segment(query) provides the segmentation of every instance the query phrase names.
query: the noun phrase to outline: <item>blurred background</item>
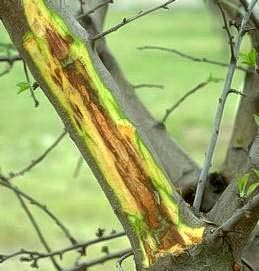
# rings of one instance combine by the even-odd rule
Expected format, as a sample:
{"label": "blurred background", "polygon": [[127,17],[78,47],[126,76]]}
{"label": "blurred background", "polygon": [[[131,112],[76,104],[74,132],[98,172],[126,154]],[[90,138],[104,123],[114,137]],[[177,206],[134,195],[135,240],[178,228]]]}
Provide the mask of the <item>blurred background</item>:
{"label": "blurred background", "polygon": [[[173,105],[183,94],[211,76],[224,79],[226,72],[225,68],[203,63],[196,63],[165,52],[153,51],[140,51],[136,48],[147,45],[163,46],[176,49],[196,57],[203,57],[228,63],[229,56],[221,21],[215,16],[214,12],[207,9],[203,1],[182,0],[176,2],[169,11],[161,10],[128,25],[107,37],[108,43],[127,77],[134,84],[163,84],[165,89],[143,88],[136,90],[140,98],[158,120],[162,118],[166,109]],[[85,163],[77,178],[72,177],[80,155],[72,142],[67,135],[63,142],[41,163],[32,171],[22,177],[14,180],[15,184],[49,207],[69,228],[75,237],[81,241],[94,238],[98,228],[105,228],[107,234],[114,230],[120,231],[121,227],[96,181]],[[25,80],[22,64],[16,63],[10,73],[0,78],[0,163],[1,171],[6,174],[23,168],[48,148],[62,131],[63,125],[48,101],[41,91],[37,89],[36,94],[41,106],[35,109],[28,91],[17,96],[17,83]],[[180,106],[166,122],[167,129],[175,139],[200,165],[203,161],[210,134],[216,107],[223,83],[213,83],[199,91]],[[13,193],[0,187],[0,255],[16,251],[22,248],[43,251],[36,235]],[[123,17],[132,16],[142,8],[151,6],[163,1],[148,0],[136,1],[117,1],[111,6],[106,23],[106,29],[121,21]],[[223,160],[230,134],[235,111],[238,103],[238,96],[232,95],[228,100],[213,167],[217,169]],[[62,233],[38,208],[32,207],[33,212],[42,226],[43,230],[53,249],[62,248],[68,244]],[[29,264],[20,262],[16,259],[0,266],[0,270],[30,270]],[[129,246],[125,237],[109,243],[111,251]],[[236,72],[233,88],[242,90],[243,73]],[[115,270],[114,261],[102,266],[96,266],[91,270]],[[0,39],[2,43],[9,43],[9,37],[1,25],[0,30]],[[89,250],[89,257],[96,257],[101,254],[101,245]],[[53,267],[44,260],[40,262],[40,271],[52,271]],[[64,265],[71,263],[77,254],[72,254],[64,261]],[[249,51],[249,44],[246,40],[241,51]],[[126,270],[135,270],[129,258]],[[1,64],[0,68],[4,69],[6,64]]]}
{"label": "blurred background", "polygon": [[[116,7],[114,6],[116,8],[131,8],[143,6],[148,6],[156,4],[163,3],[163,1],[161,0],[143,0],[135,1],[125,0],[125,1],[118,3]],[[200,7],[204,4],[204,1],[202,0],[182,0],[176,5],[179,7],[187,7],[191,8]]]}

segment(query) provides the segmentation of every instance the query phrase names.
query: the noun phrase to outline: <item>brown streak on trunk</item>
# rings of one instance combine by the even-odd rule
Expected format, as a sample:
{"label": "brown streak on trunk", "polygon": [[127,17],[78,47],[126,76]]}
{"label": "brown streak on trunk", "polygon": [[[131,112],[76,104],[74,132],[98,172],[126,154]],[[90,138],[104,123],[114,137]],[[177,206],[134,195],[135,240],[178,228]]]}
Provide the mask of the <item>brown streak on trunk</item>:
{"label": "brown streak on trunk", "polygon": [[69,36],[65,39],[58,33],[50,29],[47,29],[46,32],[46,36],[48,43],[50,47],[50,50],[53,56],[54,58],[55,56],[58,60],[62,60],[66,58],[69,54],[69,49],[72,42],[72,38],[73,37]]}
{"label": "brown streak on trunk", "polygon": [[58,68],[57,67],[54,71],[55,75],[51,74],[51,76],[53,80],[56,84],[56,85],[60,87],[61,90],[64,90],[62,89],[63,87],[61,74],[61,70]]}
{"label": "brown streak on trunk", "polygon": [[[90,113],[92,120],[103,139],[107,147],[114,154],[114,162],[118,172],[124,181],[130,192],[135,199],[140,212],[145,216],[145,220],[149,230],[153,232],[156,237],[157,246],[161,249],[167,249],[177,244],[184,245],[184,241],[178,232],[176,227],[171,220],[165,208],[157,198],[158,193],[152,184],[150,178],[143,167],[140,159],[134,146],[131,141],[131,138],[126,135],[121,134],[120,130],[113,123],[109,116],[101,106],[98,97],[95,92],[85,70],[84,65],[78,60],[74,60],[68,65],[64,65],[69,55],[69,48],[71,44],[71,37],[67,39],[63,39],[59,34],[51,30],[47,30],[47,38],[49,46],[54,58],[61,62],[62,70],[55,70],[55,75],[52,76],[54,82],[59,85],[62,85],[62,78],[60,74],[63,73],[72,86],[79,92],[86,107]],[[81,131],[82,129],[82,121],[83,115],[78,105],[70,102],[70,105],[75,115],[74,120]],[[145,249],[152,259],[152,251],[148,246],[147,242],[144,242]]]}
{"label": "brown streak on trunk", "polygon": [[81,120],[83,119],[83,114],[77,104],[70,102],[69,102],[72,109],[75,115]]}

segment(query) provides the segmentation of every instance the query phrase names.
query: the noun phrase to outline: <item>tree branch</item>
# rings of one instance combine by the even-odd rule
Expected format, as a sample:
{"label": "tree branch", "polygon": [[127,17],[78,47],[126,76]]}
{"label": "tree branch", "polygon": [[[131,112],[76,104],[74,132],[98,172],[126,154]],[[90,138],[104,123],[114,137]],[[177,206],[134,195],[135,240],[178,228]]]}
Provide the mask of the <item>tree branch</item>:
{"label": "tree branch", "polygon": [[228,22],[226,14],[222,6],[220,1],[217,1],[217,4],[218,6],[223,19],[224,25],[223,30],[224,28],[227,34],[228,40],[228,42],[230,47],[231,57],[231,61],[235,61],[236,56],[236,52],[234,46],[233,37],[230,28],[229,22]]}
{"label": "tree branch", "polygon": [[51,218],[63,232],[68,239],[72,244],[76,244],[77,242],[76,240],[71,234],[67,227],[58,219],[56,215],[48,209],[46,205],[42,204],[38,201],[36,200],[26,193],[22,191],[17,187],[13,186],[9,181],[8,183],[8,178],[2,175],[0,175],[0,185],[18,194],[28,201],[33,205],[39,208]]}
{"label": "tree branch", "polygon": [[119,258],[126,254],[131,252],[132,254],[132,249],[128,249],[114,253],[92,260],[80,263],[73,267],[66,269],[62,270],[65,271],[80,271],[84,269],[82,268],[86,269],[96,265],[105,263],[106,262],[114,259]]}
{"label": "tree branch", "polygon": [[9,64],[13,64],[15,62],[20,61],[23,59],[18,55],[13,55],[7,56],[8,55],[4,56],[0,56],[0,62],[8,62]]}
{"label": "tree branch", "polygon": [[107,0],[103,2],[99,4],[98,4],[93,8],[89,10],[85,13],[78,16],[77,15],[77,20],[79,20],[83,18],[87,15],[89,15],[95,12],[99,9],[109,4],[111,4],[115,2],[112,0]]}
{"label": "tree branch", "polygon": [[242,257],[241,260],[247,268],[251,271],[256,271],[256,270],[253,266],[249,261]]}
{"label": "tree branch", "polygon": [[[15,192],[16,195],[19,200],[21,205],[28,217],[32,225],[36,232],[41,243],[48,253],[51,253],[51,249],[46,240],[36,220],[30,211],[23,199],[19,194]],[[52,263],[56,270],[61,271],[61,267],[59,266],[57,262],[53,256],[50,256],[50,259]]]}
{"label": "tree branch", "polygon": [[10,44],[0,43],[0,47],[6,51],[6,55],[2,56],[0,56],[0,62],[6,62],[7,64],[4,70],[0,73],[0,77],[1,77],[10,72],[13,66],[13,63],[18,60],[22,60],[21,59],[17,59],[17,56],[12,56],[11,51],[15,49],[14,48],[12,44]]}
{"label": "tree branch", "polygon": [[[232,132],[225,159],[221,167],[221,171],[228,181],[229,185],[222,195],[220,199],[216,204],[209,214],[210,219],[214,218],[218,222],[223,223],[232,216],[233,212],[239,207],[238,193],[236,183],[237,175],[242,176],[251,170],[252,165],[249,157],[250,147],[254,144],[257,128],[254,118],[254,115],[259,115],[259,76],[255,73],[247,73],[244,80],[243,94],[246,96],[242,97],[241,98],[235,118],[234,126]],[[249,31],[253,47],[259,52],[259,28],[254,31]],[[231,10],[227,9],[226,10],[231,13],[227,16],[232,16]],[[224,207],[228,205],[228,209]]]}
{"label": "tree branch", "polygon": [[133,255],[134,255],[133,252],[134,251],[129,251],[129,252],[125,254],[117,260],[116,266],[118,270],[119,271],[124,271],[123,267],[122,269],[122,264],[124,260],[125,260],[129,257]]}
{"label": "tree branch", "polygon": [[[165,127],[157,126],[158,122],[143,105],[135,94],[133,86],[128,81],[125,77],[118,63],[112,54],[107,45],[104,38],[103,38],[96,41],[96,50],[100,59],[119,87],[120,92],[119,96],[126,100],[127,100],[127,107],[135,108],[136,113],[132,116],[137,127],[141,127],[146,136],[147,136],[152,148],[156,153],[164,169],[172,181],[180,190],[195,185],[196,180],[200,172],[198,165],[185,152],[171,137],[166,131]],[[96,16],[89,20],[86,18],[81,20],[82,26],[93,36],[102,31],[103,24],[98,23],[100,17],[95,14]],[[101,15],[101,22],[103,22],[103,18]]]}
{"label": "tree branch", "polygon": [[250,4],[248,10],[243,18],[237,38],[234,50],[235,50],[235,57],[231,57],[228,73],[226,78],[225,83],[221,97],[220,97],[214,122],[213,130],[206,154],[206,156],[202,170],[199,179],[195,197],[194,204],[194,209],[197,214],[199,212],[203,196],[207,178],[209,170],[211,166],[212,160],[213,155],[217,141],[220,127],[224,109],[225,103],[230,90],[234,74],[237,64],[237,57],[239,53],[242,40],[245,33],[246,26],[249,20],[252,11],[257,1],[258,0],[253,0]]}
{"label": "tree branch", "polygon": [[200,83],[192,89],[191,90],[187,92],[177,101],[176,102],[173,106],[166,110],[166,112],[164,116],[161,121],[161,123],[165,123],[168,118],[173,112],[176,108],[177,108],[190,96],[202,88],[206,87],[206,86],[213,81],[211,80],[213,79],[209,78],[205,81]]}
{"label": "tree branch", "polygon": [[144,88],[151,88],[164,89],[164,86],[159,84],[136,84],[138,85],[133,85],[134,90],[135,89]]}
{"label": "tree branch", "polygon": [[[153,149],[147,136],[137,119],[144,117],[139,115],[138,104],[119,89],[92,49],[91,44],[85,39],[89,35],[69,16],[62,17],[51,4],[41,0],[27,0],[21,3],[11,2],[13,8],[6,10],[6,2],[0,2],[0,14],[20,53],[26,60],[36,80],[50,100],[65,124],[72,138],[88,163],[111,203],[127,234],[136,253],[136,262],[140,270],[145,262],[146,267],[161,259],[159,251],[172,249],[180,253],[193,245],[203,241],[204,223],[196,218],[179,195],[160,165],[159,159]],[[145,234],[138,234],[139,222],[145,230]],[[20,17],[17,21],[17,12]],[[153,123],[148,122],[146,127]],[[22,30],[16,31],[20,26]]]}
{"label": "tree branch", "polygon": [[166,2],[165,3],[145,11],[141,11],[136,15],[129,18],[124,18],[121,23],[118,24],[103,32],[98,34],[93,37],[90,37],[90,40],[95,41],[99,39],[104,37],[109,34],[116,31],[122,27],[130,23],[143,17],[160,9],[168,9],[168,5],[169,5],[176,1],[177,0],[170,0]]}
{"label": "tree branch", "polygon": [[[247,222],[243,225],[239,222],[244,222],[244,220],[247,220],[253,216],[256,216],[258,221],[259,217],[259,194],[258,194],[248,202],[245,206],[240,209],[236,210],[236,211],[231,218],[226,221],[218,230],[221,230],[225,232],[230,232],[234,230],[237,225],[238,225],[239,229],[241,227],[247,227]],[[256,224],[256,222],[254,226],[253,224],[253,229]]]}
{"label": "tree branch", "polygon": [[[206,63],[223,67],[229,67],[229,64],[223,62],[212,60],[207,58],[203,58],[195,57],[191,55],[186,54],[178,50],[172,48],[168,48],[159,46],[145,46],[141,47],[138,47],[139,50],[157,50],[161,51],[168,52],[175,54],[183,58],[188,59],[195,62],[202,63]],[[237,66],[237,69],[246,72],[253,72],[241,66]]]}
{"label": "tree branch", "polygon": [[[18,189],[11,189],[14,193],[19,201],[22,208],[25,212],[35,231],[41,243],[48,253],[51,253],[51,249],[42,232],[36,220],[29,209],[22,196]],[[61,271],[61,267],[58,264],[53,256],[51,256],[50,259],[52,263],[56,270]],[[9,182],[4,176],[0,175],[0,179],[1,179],[0,183],[4,183],[6,187],[12,187],[12,186]]]}
{"label": "tree branch", "polygon": [[30,89],[31,96],[34,102],[34,106],[37,107],[39,106],[39,101],[38,101],[34,92],[34,90],[31,84],[28,71],[27,68],[27,66],[24,60],[23,61],[23,65],[24,71],[26,78],[27,81],[30,86],[29,90]]}
{"label": "tree branch", "polygon": [[52,144],[37,158],[33,160],[32,160],[31,164],[30,164],[21,170],[16,172],[13,172],[9,173],[9,177],[8,180],[11,180],[18,177],[22,176],[26,173],[30,171],[45,159],[46,156],[60,143],[67,133],[65,129]]}
{"label": "tree branch", "polygon": [[[251,14],[251,20],[257,29],[259,29],[259,21],[257,17],[255,15],[253,11]],[[241,4],[242,4],[246,11],[248,10],[249,6],[248,2],[245,0],[240,0]]]}
{"label": "tree branch", "polygon": [[217,229],[214,233],[215,238],[219,236],[222,236],[228,239],[228,242],[231,246],[235,257],[238,258],[240,257],[240,253],[247,243],[251,234],[254,229],[255,228],[259,218],[259,193],[254,198],[250,199],[246,205],[240,209],[237,209],[231,217],[221,226]]}
{"label": "tree branch", "polygon": [[90,246],[103,242],[115,239],[121,237],[123,237],[127,234],[124,232],[118,232],[120,233],[111,234],[107,236],[105,236],[88,241],[77,243],[73,245],[54,251],[47,253],[41,253],[39,252],[22,249],[21,250],[7,255],[1,254],[0,257],[0,263],[6,262],[8,260],[15,257],[22,256],[21,259],[24,261],[28,262],[32,262],[37,265],[39,260],[49,258],[56,256],[63,258],[64,254],[73,251],[78,251],[82,256],[86,254],[86,249]]}
{"label": "tree branch", "polygon": [[77,162],[73,175],[74,178],[77,178],[79,175],[81,169],[83,165],[84,160],[82,156],[80,156],[77,161]]}

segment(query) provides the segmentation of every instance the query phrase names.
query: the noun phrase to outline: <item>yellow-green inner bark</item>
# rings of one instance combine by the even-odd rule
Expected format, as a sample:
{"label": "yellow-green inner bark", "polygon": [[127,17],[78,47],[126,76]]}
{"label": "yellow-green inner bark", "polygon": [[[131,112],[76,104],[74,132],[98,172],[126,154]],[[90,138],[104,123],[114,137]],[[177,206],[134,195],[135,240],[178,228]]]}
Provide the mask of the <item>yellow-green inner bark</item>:
{"label": "yellow-green inner bark", "polygon": [[139,240],[143,256],[143,263],[146,267],[155,262],[157,258],[168,253],[179,254],[190,246],[202,242],[204,227],[192,228],[181,222],[178,205],[174,202],[172,188],[168,180],[139,136],[133,124],[121,111],[117,101],[102,81],[95,68],[89,55],[88,50],[83,41],[73,35],[62,19],[54,11],[47,7],[43,0],[24,0],[23,4],[30,31],[24,37],[23,45],[37,68],[52,94],[59,101],[60,105],[67,114],[69,120],[76,130],[80,139],[90,153],[121,206],[122,210],[126,215]]}

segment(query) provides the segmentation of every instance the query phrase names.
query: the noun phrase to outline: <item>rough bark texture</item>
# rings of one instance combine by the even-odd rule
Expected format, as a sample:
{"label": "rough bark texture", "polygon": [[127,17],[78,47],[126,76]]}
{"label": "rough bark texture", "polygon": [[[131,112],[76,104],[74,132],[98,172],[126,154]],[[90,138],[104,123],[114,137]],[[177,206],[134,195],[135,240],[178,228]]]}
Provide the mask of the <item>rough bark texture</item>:
{"label": "rough bark texture", "polygon": [[[148,138],[153,149],[157,154],[165,171],[169,175],[170,179],[187,202],[191,204],[193,200],[197,182],[200,174],[200,169],[196,163],[185,152],[169,135],[166,130],[166,126],[162,125],[157,125],[158,123],[138,99],[135,93],[134,87],[129,83],[122,71],[118,63],[108,47],[105,38],[95,41],[95,46],[96,52],[102,62],[111,75],[118,86],[127,97],[130,106],[134,107],[140,113],[135,122],[137,126],[141,126]],[[108,6],[104,7],[96,13],[89,15],[87,14],[87,10],[93,9],[96,5],[101,3],[103,1],[88,1],[87,4],[86,14],[79,21],[86,31],[94,36],[103,30],[103,26],[104,20]],[[209,178],[206,187],[206,191],[203,200],[201,210],[206,212],[211,209],[222,192],[225,188],[225,180],[215,180],[215,178]]]}
{"label": "rough bark texture", "polygon": [[[139,112],[135,120],[136,126],[141,126],[149,140],[161,163],[164,169],[174,184],[181,190],[183,190],[191,184],[195,183],[200,170],[198,166],[168,134],[165,126],[158,125],[158,121],[153,118],[151,114],[138,99],[135,93],[134,88],[125,77],[118,63],[107,46],[105,39],[102,38],[96,42],[95,46],[96,52],[100,58],[100,59],[113,78],[116,83],[127,98],[128,106],[134,108]],[[102,25],[100,25],[99,20],[100,16],[96,15],[87,15],[80,20],[81,25],[93,36],[102,31]],[[90,8],[94,7],[95,3],[89,1]],[[100,14],[104,16],[104,13]]]}
{"label": "rough bark texture", "polygon": [[[28,63],[33,74],[50,100],[64,122],[73,140],[77,145],[98,179],[114,210],[125,228],[134,249],[138,268],[148,267],[159,261],[160,257],[172,252],[176,255],[180,254],[191,246],[202,242],[204,228],[183,202],[171,186],[168,178],[161,169],[158,163],[158,158],[142,128],[135,125],[138,119],[143,113],[138,106],[129,106],[130,100],[126,92],[121,93],[113,80],[92,49],[89,43],[85,38],[89,35],[67,14],[63,14],[70,30],[53,9],[47,8],[44,2],[39,0],[31,1],[26,0],[21,4],[12,1],[3,4],[1,8],[1,17],[19,51]],[[4,16],[8,9],[8,17]]]}
{"label": "rough bark texture", "polygon": [[[257,127],[253,116],[259,114],[259,78],[258,74],[252,68],[245,76],[243,90],[244,95],[240,99],[240,103],[235,118],[232,134],[224,162],[223,162],[221,171],[230,184],[214,207],[208,215],[209,219],[215,221],[220,224],[224,223],[228,219],[232,216],[234,210],[240,208],[242,204],[242,200],[240,200],[236,182],[238,177],[248,172],[251,172],[251,168],[258,168],[259,166],[258,160],[254,163],[255,160],[250,158],[254,155],[251,151],[255,152],[251,149],[252,145],[255,150],[259,148],[257,140]],[[256,259],[259,252],[259,248],[256,244],[258,243],[258,234],[253,234],[246,249],[244,249],[243,255],[258,271],[259,269],[258,261]],[[246,1],[233,0],[230,2],[240,9],[234,9],[230,5],[223,3],[224,9],[230,20],[234,20],[238,23],[241,19],[240,11]],[[253,13],[250,20],[250,26],[256,30],[249,32],[253,49],[254,47],[259,54],[259,40],[258,17],[256,13]],[[257,67],[259,60],[257,57]]]}
{"label": "rough bark texture", "polygon": [[[240,254],[254,226],[255,218],[245,221],[241,220],[241,229],[244,233],[241,245],[234,242],[239,235],[234,232],[229,239],[217,227],[223,224],[239,206],[235,200],[231,207],[232,212],[216,221],[220,212],[225,211],[226,205],[220,205],[211,212],[214,223],[204,221],[195,217],[191,210],[177,192],[176,186],[182,186],[179,181],[194,184],[199,172],[197,165],[171,140],[163,127],[159,126],[149,113],[138,100],[131,86],[122,74],[116,61],[108,50],[104,40],[92,45],[88,36],[102,29],[105,11],[101,11],[92,17],[82,21],[87,32],[66,12],[57,10],[52,1],[34,0],[15,1],[17,0],[0,1],[0,16],[13,41],[35,78],[63,121],[70,135],[94,173],[127,233],[134,251],[137,270],[161,271],[172,270],[215,270],[220,271],[239,270]],[[93,25],[91,21],[99,20],[98,24]],[[235,195],[235,191],[230,190],[230,196]]]}

